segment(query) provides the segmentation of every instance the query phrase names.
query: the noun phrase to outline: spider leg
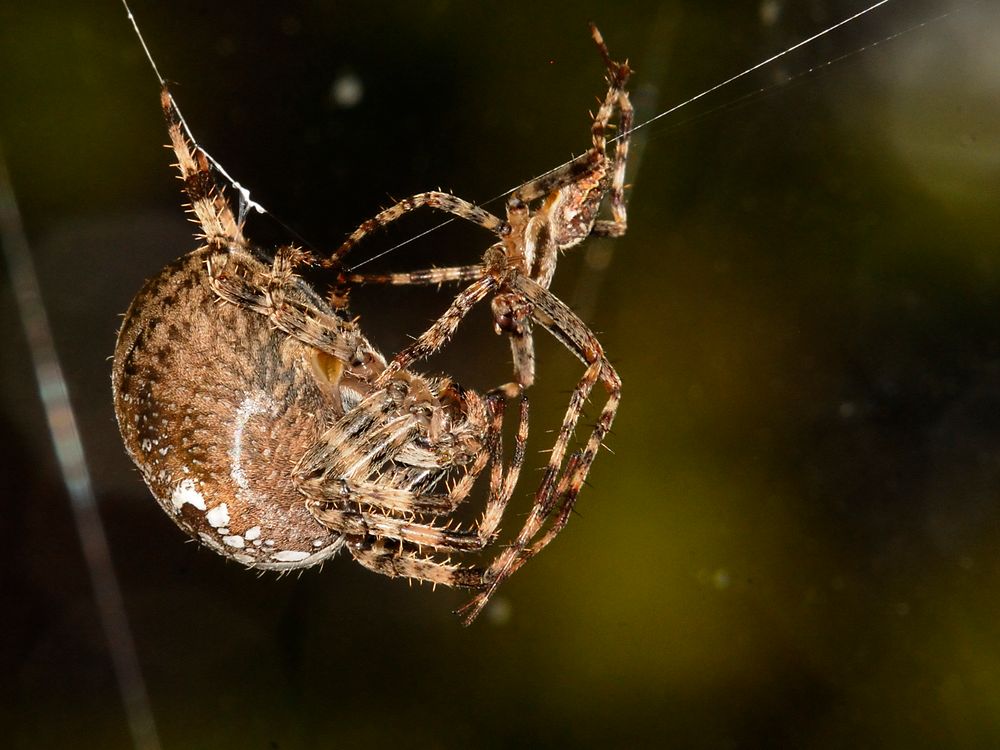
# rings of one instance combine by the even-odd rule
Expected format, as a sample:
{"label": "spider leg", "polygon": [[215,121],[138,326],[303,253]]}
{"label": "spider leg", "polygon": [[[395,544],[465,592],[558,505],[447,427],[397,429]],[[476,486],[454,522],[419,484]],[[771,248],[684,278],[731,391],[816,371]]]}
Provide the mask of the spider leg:
{"label": "spider leg", "polygon": [[[515,487],[524,460],[528,410],[527,399],[522,399],[519,430],[514,456],[505,476],[502,467],[501,432],[504,398],[495,396],[492,403],[493,413],[482,465],[489,459],[493,464],[490,494],[484,513],[471,529],[452,528],[411,517],[402,518],[391,514],[386,501],[390,497],[376,488],[372,494],[342,494],[335,500],[307,500],[308,509],[320,523],[348,536],[359,538],[375,537],[414,546],[452,552],[472,552],[482,550],[496,537],[500,521]],[[392,498],[406,512],[412,513],[417,506],[408,504],[401,493]],[[457,505],[468,492],[466,488],[461,497],[451,498]],[[372,506],[372,510],[364,510],[363,505]]]}
{"label": "spider leg", "polygon": [[[528,402],[522,394],[520,421],[514,455],[505,473],[503,468],[501,431],[506,398],[503,394],[495,393],[486,397],[491,416],[483,449],[447,494],[431,494],[407,491],[385,481],[382,473],[378,482],[351,476],[359,474],[372,476],[381,470],[359,459],[351,469],[330,471],[325,464],[323,477],[299,481],[299,488],[307,497],[307,506],[314,517],[322,524],[348,536],[377,537],[417,546],[457,552],[479,551],[495,539],[501,519],[516,485],[524,457],[527,432]],[[465,530],[423,521],[421,515],[445,516],[464,501],[487,463],[492,463],[490,493],[483,513],[472,529]],[[389,447],[389,456],[398,455],[398,448]]]}
{"label": "spider leg", "polygon": [[[478,280],[484,277],[487,268],[482,264],[465,266],[425,269],[417,271],[387,274],[373,274],[369,275],[347,273],[341,274],[340,280],[344,283],[374,283],[394,285],[439,285],[445,282]],[[534,383],[535,360],[532,338],[529,321],[523,321],[524,330],[519,334],[510,337],[516,382],[522,386],[527,387]]]}
{"label": "spider leg", "polygon": [[378,228],[383,227],[416,209],[425,206],[441,210],[478,225],[501,237],[505,233],[506,222],[485,210],[451,194],[437,191],[432,191],[418,194],[402,200],[361,224],[330,257],[324,264],[336,266],[349,251],[363,238]]}
{"label": "spider leg", "polygon": [[377,476],[400,451],[420,435],[420,421],[412,416],[406,415],[394,418],[364,434],[361,444],[343,471],[343,476],[350,478],[358,476]]}
{"label": "spider leg", "polygon": [[348,501],[342,504],[319,507],[311,504],[308,509],[320,523],[338,532],[351,536],[370,536],[398,541],[419,547],[428,547],[438,551],[459,552],[478,551],[486,545],[487,539],[479,535],[478,530],[452,529],[442,526],[357,509]]}
{"label": "spider leg", "polygon": [[584,460],[586,455],[583,451],[573,454],[567,463],[566,470],[554,494],[560,499],[556,506],[557,512],[551,524],[542,537],[534,542],[530,548],[525,551],[511,567],[510,574],[514,573],[522,565],[539,552],[561,532],[568,522],[575,504],[576,498],[589,470],[589,464],[585,465]]}
{"label": "spider leg", "polygon": [[355,502],[378,509],[384,512],[425,514],[435,516],[442,516],[451,513],[466,497],[469,491],[453,490],[445,494],[430,493],[426,494],[389,486],[383,486],[376,482],[356,480],[341,480],[313,486],[302,487],[303,491],[316,502],[350,499]]}
{"label": "spider leg", "polygon": [[[607,79],[609,89],[601,106],[594,117],[592,128],[593,149],[604,154],[606,147],[605,134],[617,103],[621,114],[619,125],[624,134],[620,140],[627,140],[627,136],[631,129],[632,109],[625,87],[632,72],[627,62],[619,63],[612,60],[602,37],[596,26],[591,24],[592,37],[604,61],[608,72]],[[623,155],[619,148],[619,156]]]}
{"label": "spider leg", "polygon": [[602,154],[591,149],[566,164],[523,184],[514,191],[508,199],[508,207],[517,208],[520,204],[524,204],[540,199],[561,188],[578,182],[580,178],[592,172],[594,168],[599,162]]}
{"label": "spider leg", "polygon": [[[527,202],[546,196],[542,211],[556,210],[561,202],[569,201],[575,212],[562,218],[581,215],[580,209],[590,203],[596,214],[606,177],[606,132],[617,107],[622,135],[616,142],[615,165],[609,189],[612,219],[594,221],[589,234],[618,237],[624,234],[627,227],[627,216],[624,198],[624,181],[633,116],[633,109],[625,88],[631,71],[626,63],[620,64],[612,61],[599,31],[591,25],[592,36],[607,66],[609,89],[593,121],[591,130],[592,146],[586,154],[564,166],[523,186],[513,193],[508,202],[508,213],[512,225],[523,226],[523,254],[526,260],[524,272],[541,287],[548,290],[554,275],[559,251],[579,242],[584,238],[574,230],[563,236],[554,235],[548,225],[537,215],[525,221]],[[511,343],[515,371],[521,384],[530,385],[534,378],[534,354],[527,317],[531,315],[530,306],[508,301],[506,306],[516,311],[515,318],[524,321],[514,328]]]}
{"label": "spider leg", "polygon": [[[403,577],[452,587],[483,588],[483,570],[437,559],[422,552],[423,547],[459,552],[475,551],[489,544],[495,537],[506,506],[513,493],[524,458],[527,434],[528,402],[522,393],[519,425],[514,453],[507,471],[503,472],[501,431],[503,411],[507,397],[513,393],[512,389],[501,389],[486,396],[492,412],[486,451],[492,464],[489,501],[474,531],[453,530],[400,518],[388,513],[362,513],[357,505],[376,501],[375,496],[362,492],[335,502],[311,500],[307,504],[317,519],[348,536],[348,549],[356,561],[366,568],[389,577]],[[381,506],[383,510],[403,510],[418,511],[424,509],[399,492],[394,500]],[[461,502],[454,492],[447,502]],[[379,503],[389,499],[383,489]]]}
{"label": "spider leg", "polygon": [[391,578],[400,577],[452,587],[463,588],[481,588],[483,580],[483,569],[453,564],[447,561],[441,561],[425,555],[409,551],[388,549],[383,541],[362,537],[348,540],[347,548],[352,556],[358,563],[372,571]]}
{"label": "spider leg", "polygon": [[609,88],[601,105],[594,117],[591,128],[592,146],[588,151],[570,162],[519,187],[508,200],[508,207],[533,201],[546,196],[556,190],[578,182],[600,164],[606,153],[606,134],[617,105],[619,112],[619,126],[621,134],[616,143],[615,171],[611,189],[611,203],[615,223],[625,223],[625,206],[623,197],[624,175],[633,116],[633,109],[625,88],[631,73],[628,63],[617,63],[611,59],[602,37],[595,25],[591,24],[591,35],[607,67]]}
{"label": "spider leg", "polygon": [[[487,401],[493,417],[488,428],[486,450],[491,465],[490,492],[483,512],[475,527],[486,545],[496,539],[503,515],[516,487],[525,457],[528,431],[529,401],[523,390],[519,388],[520,398],[519,421],[512,458],[505,471],[503,467],[503,452],[502,427],[508,394],[504,388],[487,395]],[[481,470],[474,465],[467,474],[460,479],[455,489],[470,474],[475,472],[468,484],[469,489]],[[464,494],[468,494],[469,490],[465,489]]]}
{"label": "spider leg", "polygon": [[382,358],[360,334],[355,324],[340,317],[328,310],[307,284],[290,271],[291,258],[296,252],[290,248],[280,248],[275,256],[274,269],[265,277],[254,271],[254,265],[248,253],[240,249],[232,248],[213,255],[207,262],[208,283],[220,299],[266,316],[276,328],[354,368],[381,371],[384,366]]}
{"label": "spider leg", "polygon": [[604,153],[606,148],[605,133],[616,106],[619,112],[619,124],[620,134],[615,143],[615,166],[609,192],[613,220],[598,220],[591,232],[599,236],[618,237],[625,234],[627,226],[627,212],[624,198],[625,174],[634,115],[634,111],[625,87],[631,72],[627,63],[617,63],[611,60],[604,41],[596,27],[592,24],[591,29],[594,40],[605,61],[608,72],[609,90],[595,118],[592,128],[593,147]]}
{"label": "spider leg", "polygon": [[510,335],[510,342],[515,380],[523,387],[529,387],[533,385],[535,373],[535,356],[532,333],[530,323],[526,321],[523,327],[523,332],[519,335]]}
{"label": "spider leg", "polygon": [[245,246],[246,242],[240,226],[232,212],[231,208],[212,177],[209,161],[202,150],[188,140],[183,129],[181,117],[166,85],[161,88],[161,105],[167,121],[171,146],[178,160],[176,165],[179,169],[185,192],[191,202],[191,208],[209,244],[219,247],[227,247],[233,244]]}
{"label": "spider leg", "polygon": [[[316,501],[350,501],[363,504],[385,513],[414,513],[441,516],[453,512],[467,497],[477,479],[495,453],[494,443],[499,444],[499,432],[502,421],[502,406],[501,411],[495,413],[487,438],[487,448],[479,452],[471,464],[455,482],[447,493],[428,493],[414,491],[395,486],[392,482],[376,481],[366,477],[376,474],[368,465],[368,471],[354,469],[355,477],[346,478],[341,467],[330,472],[331,461],[324,455],[322,464],[325,470],[322,476],[300,482],[300,489],[310,498]],[[351,448],[352,441],[342,438],[333,443],[327,453],[331,458]]]}
{"label": "spider leg", "polygon": [[367,274],[343,273],[340,278],[343,282],[355,284],[419,285],[439,285],[444,283],[455,282],[472,281],[482,277],[485,272],[485,266],[481,264],[463,266],[434,268],[386,274]]}
{"label": "spider leg", "polygon": [[597,237],[617,238],[623,236],[627,229],[627,225],[625,221],[620,222],[613,220],[598,219],[594,224],[591,230],[590,236]]}
{"label": "spider leg", "polygon": [[583,466],[583,453],[578,452],[571,455],[553,497],[558,498],[550,513],[555,512],[550,524],[541,537],[537,539],[515,559],[511,563],[505,574],[507,579],[552,541],[566,526],[572,513],[576,498],[589,470],[589,465]]}
{"label": "spider leg", "polygon": [[[499,530],[499,524],[516,487],[525,458],[528,433],[529,402],[527,397],[521,389],[518,430],[516,434],[512,458],[505,473],[502,466],[502,438],[499,419],[496,423],[495,439],[490,445],[491,461],[490,493],[483,513],[478,523],[481,533],[491,541],[495,539]],[[502,414],[506,401],[506,396],[497,393],[494,408]]]}
{"label": "spider leg", "polygon": [[300,488],[309,497],[325,495],[323,487],[342,477],[348,465],[357,463],[362,453],[370,443],[364,437],[394,406],[394,399],[383,389],[370,394],[327,428],[313,447],[303,454],[294,469],[294,475]]}
{"label": "spider leg", "polygon": [[381,387],[396,373],[409,367],[413,362],[428,357],[446,344],[452,337],[460,322],[475,305],[496,289],[498,282],[491,275],[479,279],[457,295],[449,307],[436,322],[411,344],[398,353],[387,367],[378,377],[375,382],[375,387]]}
{"label": "spider leg", "polygon": [[[378,389],[364,399],[326,429],[315,446],[303,455],[295,470],[300,488],[310,497],[340,497],[343,493],[342,481],[365,483],[381,476],[392,460],[405,464],[409,462],[399,458],[402,451],[412,448],[412,441],[420,434],[422,423],[419,417],[411,414],[393,414],[407,397],[406,383],[394,381],[391,394],[388,389]],[[438,459],[427,451],[426,463],[409,465],[437,468]],[[386,482],[377,482],[382,487]]]}
{"label": "spider leg", "polygon": [[[588,366],[572,395],[532,510],[513,544],[503,551],[489,567],[486,574],[487,586],[462,611],[465,622],[471,622],[481,611],[498,586],[532,556],[542,549],[566,523],[576,498],[599,448],[610,429],[620,400],[621,380],[607,359],[597,338],[574,312],[551,293],[526,276],[516,276],[509,282],[513,291],[520,293],[534,306],[533,317]],[[598,380],[603,383],[609,397],[582,451],[572,455],[563,468],[566,451],[582,412],[583,406]],[[532,547],[533,542],[557,506],[559,510],[552,533],[547,534]]]}

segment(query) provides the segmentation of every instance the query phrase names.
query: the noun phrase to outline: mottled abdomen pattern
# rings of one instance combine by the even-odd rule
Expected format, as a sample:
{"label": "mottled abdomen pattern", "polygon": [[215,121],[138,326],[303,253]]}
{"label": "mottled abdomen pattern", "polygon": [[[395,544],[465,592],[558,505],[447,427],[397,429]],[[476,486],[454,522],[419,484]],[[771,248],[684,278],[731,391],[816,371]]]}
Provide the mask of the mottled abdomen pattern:
{"label": "mottled abdomen pattern", "polygon": [[[343,543],[343,536],[320,524],[309,511],[292,478],[296,464],[307,448],[316,444],[325,426],[342,413],[339,397],[314,375],[311,348],[274,327],[265,315],[249,314],[238,306],[222,302],[209,286],[205,263],[218,252],[206,247],[180,258],[147,283],[128,309],[117,342],[113,380],[116,415],[129,453],[161,506],[185,532],[213,549],[253,568],[282,569],[313,565],[333,555]],[[304,285],[302,290],[313,304],[326,305]]]}

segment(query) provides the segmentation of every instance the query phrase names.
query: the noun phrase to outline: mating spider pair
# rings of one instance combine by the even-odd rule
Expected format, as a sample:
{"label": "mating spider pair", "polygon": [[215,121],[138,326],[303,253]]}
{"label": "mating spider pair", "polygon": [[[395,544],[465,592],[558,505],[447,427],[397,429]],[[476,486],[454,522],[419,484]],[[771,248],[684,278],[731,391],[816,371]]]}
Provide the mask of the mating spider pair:
{"label": "mating spider pair", "polygon": [[[186,532],[222,554],[253,568],[285,570],[319,564],[344,546],[359,564],[382,574],[474,589],[478,593],[461,611],[466,624],[476,618],[498,586],[551,541],[566,525],[581,487],[617,412],[621,381],[595,336],[577,315],[549,291],[559,253],[594,235],[618,237],[627,230],[623,186],[633,112],[626,89],[629,64],[613,62],[596,26],[590,31],[605,63],[609,88],[592,122],[592,148],[571,163],[518,188],[508,199],[505,219],[447,193],[429,192],[407,198],[362,224],[323,264],[340,270],[345,256],[366,234],[423,205],[447,212],[485,228],[496,237],[478,264],[383,275],[338,272],[338,284],[435,284],[470,281],[436,322],[390,361],[381,356],[339,305],[323,300],[295,270],[309,255],[286,245],[268,253],[247,239],[226,198],[217,190],[207,155],[187,138],[180,115],[166,86],[162,102],[185,190],[205,243],[160,271],[134,298],[120,331],[112,368],[115,408],[126,447],[160,504]],[[529,514],[517,536],[481,568],[439,557],[489,552],[524,463],[529,407],[524,392],[536,377],[532,327],[544,327],[587,366],[575,388]],[[514,380],[483,395],[463,388],[449,378],[420,375],[409,368],[446,345],[470,308],[490,297],[496,332],[510,336]],[[585,403],[599,381],[608,398],[582,449],[567,454]],[[452,523],[454,514],[489,465],[489,491],[481,517],[467,529]],[[501,430],[507,402],[518,400],[518,428],[511,457],[504,462]],[[621,135],[609,157],[606,136],[616,111]],[[610,201],[611,219],[597,218],[605,196]]]}

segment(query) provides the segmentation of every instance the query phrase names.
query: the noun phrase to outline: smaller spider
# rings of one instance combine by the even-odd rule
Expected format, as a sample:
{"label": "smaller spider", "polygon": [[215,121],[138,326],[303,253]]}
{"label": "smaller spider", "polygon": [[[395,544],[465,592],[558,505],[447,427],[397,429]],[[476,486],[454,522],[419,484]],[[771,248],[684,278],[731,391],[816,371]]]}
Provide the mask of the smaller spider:
{"label": "smaller spider", "polygon": [[[628,63],[613,62],[597,26],[590,24],[591,35],[605,63],[609,88],[591,125],[592,146],[581,157],[516,189],[507,200],[505,220],[452,194],[434,191],[412,195],[361,224],[324,264],[339,269],[346,254],[368,234],[425,205],[454,215],[494,233],[498,240],[485,251],[481,264],[376,275],[341,272],[341,285],[370,283],[435,285],[447,282],[472,281],[431,328],[395,357],[380,378],[386,378],[437,351],[451,339],[460,321],[474,305],[490,296],[495,332],[510,336],[515,381],[522,389],[531,386],[536,375],[532,328],[534,322],[546,329],[587,366],[573,393],[531,511],[516,540],[499,555],[484,574],[485,588],[462,610],[469,621],[475,618],[500,584],[549,543],[564,528],[596,454],[613,421],[620,399],[621,381],[594,334],[574,312],[549,291],[560,252],[573,248],[592,236],[621,237],[627,230],[624,182],[633,112],[626,88],[631,72]],[[565,457],[585,402],[597,382],[603,383],[608,399],[583,449]],[[620,132],[614,158],[608,157],[606,135],[617,108]],[[610,196],[611,219],[597,218],[605,196]]]}

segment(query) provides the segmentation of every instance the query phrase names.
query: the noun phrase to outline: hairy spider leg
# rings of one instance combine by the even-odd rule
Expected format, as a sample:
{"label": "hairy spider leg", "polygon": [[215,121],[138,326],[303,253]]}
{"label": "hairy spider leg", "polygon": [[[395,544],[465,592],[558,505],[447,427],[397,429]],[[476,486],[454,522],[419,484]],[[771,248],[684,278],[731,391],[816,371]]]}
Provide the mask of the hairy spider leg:
{"label": "hairy spider leg", "polygon": [[476,304],[484,299],[497,288],[499,282],[490,275],[479,279],[458,294],[448,308],[437,321],[414,341],[398,353],[375,381],[376,388],[382,386],[397,372],[410,366],[413,362],[427,358],[449,342],[461,321]]}
{"label": "hairy spider leg", "polygon": [[350,272],[341,274],[341,280],[346,283],[398,285],[440,285],[444,283],[472,281],[481,277],[485,274],[485,267],[482,263],[464,266],[431,268],[412,271],[383,274],[362,274]]}
{"label": "hairy spider leg", "polygon": [[[502,469],[502,444],[500,432],[506,398],[500,393],[488,397],[494,417],[491,423],[488,449],[492,466],[490,495],[484,512],[472,531],[452,530],[397,518],[356,511],[348,500],[337,507],[312,507],[313,514],[349,536],[348,549],[354,558],[365,567],[391,577],[400,576],[436,584],[468,588],[482,588],[485,584],[482,569],[439,561],[421,551],[425,547],[447,552],[467,552],[482,549],[495,539],[506,507],[516,486],[526,453],[528,402],[524,397],[521,402],[520,419],[514,453],[506,472]],[[417,547],[416,551],[404,547],[386,548],[386,540]]]}
{"label": "hairy spider leg", "polygon": [[[489,448],[478,453],[471,464],[454,483],[447,493],[432,493],[416,491],[386,485],[375,478],[380,467],[362,463],[355,447],[359,434],[368,435],[367,422],[362,423],[362,428],[345,426],[345,422],[359,423],[356,412],[377,415],[376,401],[370,398],[360,404],[325,432],[319,447],[305,457],[299,468],[300,484],[305,494],[318,502],[342,500],[346,498],[371,506],[381,512],[419,513],[435,516],[445,515],[455,510],[465,499],[493,454]],[[376,447],[390,460],[398,454],[398,450],[392,451],[384,444]],[[496,397],[487,397],[488,408],[495,409],[492,402]],[[498,422],[492,429],[499,432],[500,426]],[[332,462],[333,455],[340,459]]]}
{"label": "hairy spider leg", "polygon": [[411,196],[382,211],[374,217],[362,223],[323,264],[338,268],[344,256],[363,238],[377,229],[382,228],[420,207],[430,207],[453,215],[480,226],[501,237],[506,232],[506,223],[488,211],[451,194],[438,191],[430,191]]}
{"label": "hairy spider leg", "polygon": [[176,165],[180,171],[185,191],[191,203],[190,207],[209,244],[222,248],[232,244],[244,246],[246,241],[242,233],[242,228],[234,216],[228,203],[212,177],[209,161],[204,152],[195,144],[190,143],[184,131],[180,114],[166,85],[161,88],[161,105],[168,124],[168,132],[173,150],[178,160]]}
{"label": "hairy spider leg", "polygon": [[[489,585],[461,610],[466,623],[475,619],[499,585],[529,559],[549,543],[565,524],[592,463],[613,421],[620,401],[621,381],[615,369],[607,359],[597,338],[577,315],[550,292],[531,280],[523,277],[515,277],[510,284],[535,305],[534,319],[577,355],[588,367],[573,393],[533,507],[515,542],[504,550],[490,566],[485,575]],[[599,379],[604,385],[608,396],[599,418],[591,432],[583,451],[570,458],[563,470],[563,477],[556,481],[569,443],[590,392]],[[528,549],[552,512],[557,506],[559,510],[552,533],[545,535],[538,545]]]}

